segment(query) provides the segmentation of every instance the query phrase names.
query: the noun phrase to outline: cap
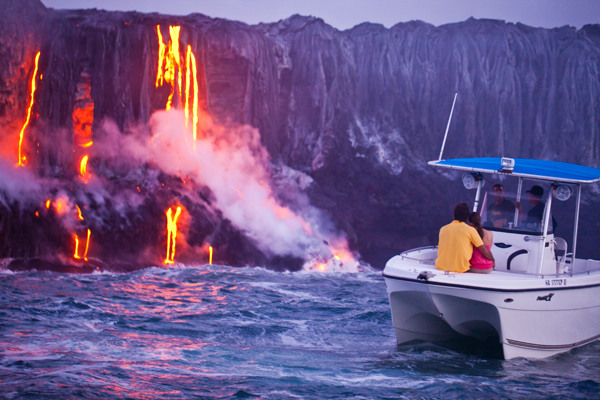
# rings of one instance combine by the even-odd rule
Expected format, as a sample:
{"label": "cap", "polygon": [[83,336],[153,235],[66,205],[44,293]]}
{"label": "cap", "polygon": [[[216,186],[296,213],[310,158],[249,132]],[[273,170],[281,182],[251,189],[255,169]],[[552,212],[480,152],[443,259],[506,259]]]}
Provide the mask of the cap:
{"label": "cap", "polygon": [[543,188],[542,187],[538,185],[533,185],[530,190],[527,191],[527,193],[530,193],[535,196],[542,197],[544,192]]}

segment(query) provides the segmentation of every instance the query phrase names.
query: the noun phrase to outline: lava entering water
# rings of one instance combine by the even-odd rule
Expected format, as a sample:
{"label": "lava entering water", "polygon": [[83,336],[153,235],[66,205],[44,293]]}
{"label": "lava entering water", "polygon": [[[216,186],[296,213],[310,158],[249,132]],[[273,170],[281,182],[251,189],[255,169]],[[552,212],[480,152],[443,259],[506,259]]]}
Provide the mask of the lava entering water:
{"label": "lava entering water", "polygon": [[31,97],[30,102],[27,113],[26,119],[22,128],[19,135],[18,154],[18,166],[24,166],[27,160],[27,159],[22,153],[22,144],[25,130],[30,122],[31,112],[33,107],[34,101],[34,96],[36,88],[36,78],[38,67],[39,58],[41,53],[42,52],[38,51],[35,57],[34,66],[34,70],[31,82]]}
{"label": "lava entering water", "polygon": [[[329,219],[310,204],[301,187],[290,180],[289,187],[278,186],[273,179],[273,166],[257,130],[247,125],[229,124],[225,126],[214,121],[206,111],[199,109],[199,87],[196,58],[191,45],[180,41],[180,26],[169,26],[169,44],[164,44],[160,24],[155,29],[158,37],[158,65],[155,86],[171,85],[155,92],[166,103],[165,110],[154,111],[149,126],[153,137],[149,140],[145,128],[128,138],[119,131],[113,142],[107,140],[107,127],[103,124],[96,124],[93,138],[94,102],[91,96],[93,85],[103,82],[84,71],[79,75],[73,106],[73,142],[64,150],[70,152],[61,160],[72,160],[72,172],[78,167],[78,183],[70,182],[71,173],[61,175],[52,183],[44,183],[43,196],[35,199],[40,210],[44,200],[46,209],[53,207],[54,212],[39,213],[35,216],[56,218],[66,230],[57,230],[60,240],[68,245],[71,260],[87,259],[91,238],[91,230],[95,230],[95,249],[108,248],[103,241],[107,233],[118,232],[122,225],[110,224],[107,216],[116,213],[139,230],[145,229],[145,218],[133,219],[136,211],[142,210],[142,200],[167,212],[167,248],[164,264],[174,264],[177,240],[179,239],[179,260],[189,259],[192,254],[213,263],[214,248],[207,243],[221,243],[219,262],[227,260],[227,247],[222,244],[230,231],[241,232],[266,259],[293,258],[293,268],[300,267],[298,260],[305,261],[304,267],[338,271],[354,260],[343,236],[339,246],[335,245],[338,235]],[[189,220],[200,217],[215,218],[202,229],[203,240],[185,242]],[[32,80],[31,102],[19,142],[19,161],[22,166],[27,160],[21,152],[23,134],[31,117],[39,57],[38,51]],[[179,177],[184,185],[170,186],[162,182],[161,195],[151,199],[152,191],[161,184],[153,174],[146,176],[145,171],[171,177]],[[214,221],[227,220],[227,225],[222,232]],[[185,199],[185,211],[172,198]],[[150,263],[160,262],[162,258],[149,260],[151,252],[144,249]],[[145,165],[129,174],[124,174],[126,168],[137,168]],[[93,181],[86,185],[91,178],[90,165],[94,166]],[[286,189],[285,206],[279,196]],[[134,195],[123,189],[128,185],[133,189]],[[110,157],[120,158],[118,166]],[[156,219],[163,212],[152,212]],[[103,115],[104,111],[100,106],[97,115]],[[97,97],[97,104],[102,105],[101,97]],[[28,167],[20,172],[30,173]],[[162,194],[170,193],[171,199]],[[213,232],[206,232],[213,225]],[[138,158],[134,163],[131,156]]]}
{"label": "lava entering water", "polygon": [[[198,113],[198,87],[196,59],[192,51],[191,44],[187,46],[185,61],[185,94],[182,93],[182,60],[179,47],[180,26],[169,26],[169,40],[168,45],[164,45],[160,24],[156,28],[159,47],[157,73],[155,84],[157,88],[161,86],[166,82],[172,87],[165,107],[165,111],[180,107],[182,102],[184,103],[185,121],[185,128],[189,128],[190,110],[190,98],[193,94],[191,109],[192,117],[192,132],[194,147],[197,137]],[[181,212],[181,207],[177,207],[174,217],[171,206],[166,212],[167,220],[167,250],[164,264],[174,264],[177,230],[177,220]]]}
{"label": "lava entering water", "polygon": [[214,196],[213,205],[234,225],[241,230],[269,257],[288,256],[305,261],[304,269],[311,269],[318,263],[323,263],[323,270],[351,272],[357,263],[350,252],[344,235],[336,233],[333,225],[324,213],[312,206],[301,190],[291,189],[288,194],[289,206],[281,205],[274,189],[268,154],[260,142],[260,133],[249,126],[223,126],[213,122],[209,115],[202,116],[207,134],[198,139],[196,147],[191,146],[191,139],[186,131],[184,112],[171,111],[157,111],[152,117],[151,124],[153,136],[149,142],[141,135],[135,146],[135,156],[143,160],[150,160],[165,173],[181,178],[189,176],[195,182],[209,188]]}

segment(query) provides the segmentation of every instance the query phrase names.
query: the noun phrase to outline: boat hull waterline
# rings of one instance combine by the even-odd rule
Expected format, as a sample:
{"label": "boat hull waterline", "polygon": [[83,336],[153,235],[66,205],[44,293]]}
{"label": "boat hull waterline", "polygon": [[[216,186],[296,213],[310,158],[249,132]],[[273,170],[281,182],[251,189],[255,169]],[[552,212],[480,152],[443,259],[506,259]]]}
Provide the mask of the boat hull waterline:
{"label": "boat hull waterline", "polygon": [[449,273],[421,264],[412,265],[399,255],[389,261],[384,274],[392,315],[392,320],[398,344],[416,340],[442,342],[463,335],[483,342],[497,338],[502,347],[505,360],[517,357],[544,358],[584,345],[600,338],[600,272],[566,276],[534,276],[494,270],[490,275]]}

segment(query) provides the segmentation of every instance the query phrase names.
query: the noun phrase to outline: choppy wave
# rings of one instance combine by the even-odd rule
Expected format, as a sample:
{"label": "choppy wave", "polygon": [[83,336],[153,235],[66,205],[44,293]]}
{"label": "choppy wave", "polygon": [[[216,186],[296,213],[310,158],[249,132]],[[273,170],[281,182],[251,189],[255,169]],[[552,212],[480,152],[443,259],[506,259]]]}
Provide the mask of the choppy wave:
{"label": "choppy wave", "polygon": [[285,273],[258,268],[237,268],[225,266],[178,266],[168,269],[155,267],[130,273],[100,273],[81,275],[31,271],[0,274],[0,397],[9,399],[86,398],[186,399],[191,398],[332,399],[447,398],[597,398],[600,386],[600,344],[596,343],[546,360],[531,361],[522,359],[505,361],[464,354],[426,343],[396,347],[384,283],[380,272],[338,273],[301,272]]}

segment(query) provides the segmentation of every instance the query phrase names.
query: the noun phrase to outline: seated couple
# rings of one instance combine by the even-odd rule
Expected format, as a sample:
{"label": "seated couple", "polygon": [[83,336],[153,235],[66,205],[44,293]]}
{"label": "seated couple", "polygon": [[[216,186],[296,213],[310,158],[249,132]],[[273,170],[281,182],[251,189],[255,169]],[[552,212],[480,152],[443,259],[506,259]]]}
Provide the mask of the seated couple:
{"label": "seated couple", "polygon": [[454,210],[454,220],[449,224],[442,227],[439,232],[438,255],[435,264],[436,268],[443,271],[462,272],[488,273],[492,271],[494,267],[494,258],[491,252],[491,247],[493,239],[492,233],[486,230],[481,227],[481,216],[477,213],[471,213],[466,203],[459,203]]}

